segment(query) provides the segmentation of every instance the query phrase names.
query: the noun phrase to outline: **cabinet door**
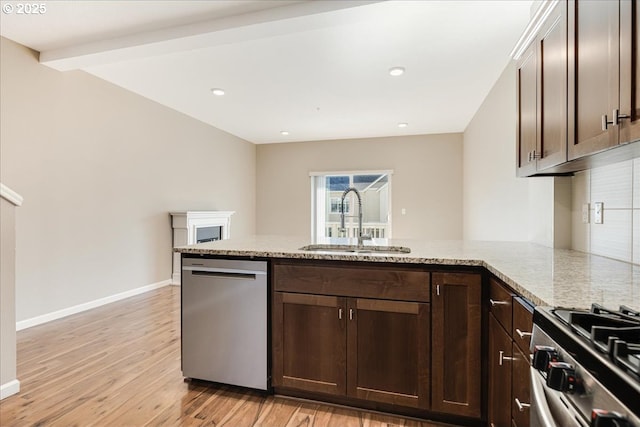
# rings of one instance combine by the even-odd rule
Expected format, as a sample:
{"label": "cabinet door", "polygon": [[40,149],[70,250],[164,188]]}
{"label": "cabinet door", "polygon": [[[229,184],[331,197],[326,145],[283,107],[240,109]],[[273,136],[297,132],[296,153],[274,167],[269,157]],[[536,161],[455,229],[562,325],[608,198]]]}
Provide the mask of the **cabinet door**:
{"label": "cabinet door", "polygon": [[274,296],[273,317],[273,385],[315,392],[339,395],[344,395],[346,391],[346,298],[276,292]]}
{"label": "cabinet door", "polygon": [[569,126],[570,132],[568,148],[569,160],[600,151],[618,144],[618,126],[607,125],[605,130],[601,119],[605,116],[611,122],[613,109],[619,108],[619,22],[620,1],[615,0],[570,0],[569,5],[569,44],[572,54],[569,58],[569,75],[570,89],[569,98],[576,101],[569,104]]}
{"label": "cabinet door", "polygon": [[433,273],[432,290],[432,392],[432,410],[436,411],[477,418],[481,416],[482,373],[481,368],[481,275],[474,273]]}
{"label": "cabinet door", "polygon": [[620,136],[620,144],[640,140],[640,50],[640,32],[638,28],[640,24],[640,0],[622,0],[620,4],[620,114],[629,117],[619,120]]}
{"label": "cabinet door", "polygon": [[355,398],[424,409],[429,408],[430,304],[420,303],[364,299],[348,299],[347,394]]}
{"label": "cabinet door", "polygon": [[512,349],[513,360],[511,362],[512,373],[511,400],[511,410],[513,421],[513,426],[520,427],[529,427],[530,423],[530,413],[529,406],[531,402],[530,397],[530,389],[531,385],[530,378],[530,370],[529,353],[522,353],[514,342]]}
{"label": "cabinet door", "polygon": [[537,144],[537,72],[536,45],[532,44],[525,52],[517,65],[517,158],[516,160],[518,176],[529,176],[535,174],[536,170],[536,161],[532,156],[535,152]]}
{"label": "cabinet door", "polygon": [[538,156],[537,165],[538,171],[567,161],[567,6],[566,2],[560,2],[554,8],[541,30],[537,39],[538,49],[538,118],[539,122],[538,141],[536,152]]}
{"label": "cabinet door", "polygon": [[510,336],[502,327],[493,315],[489,315],[489,344],[488,357],[489,361],[488,414],[489,425],[493,427],[509,427],[511,424],[511,398],[512,364],[509,359],[512,353],[512,341]]}

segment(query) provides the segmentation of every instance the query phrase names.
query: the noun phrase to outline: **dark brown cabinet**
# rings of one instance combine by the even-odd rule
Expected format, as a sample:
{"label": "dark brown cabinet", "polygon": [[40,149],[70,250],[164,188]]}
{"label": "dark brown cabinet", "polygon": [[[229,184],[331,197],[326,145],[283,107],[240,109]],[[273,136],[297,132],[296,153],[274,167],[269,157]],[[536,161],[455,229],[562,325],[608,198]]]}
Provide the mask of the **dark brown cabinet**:
{"label": "dark brown cabinet", "polygon": [[[278,262],[272,267],[274,287],[272,337],[272,383],[275,387],[351,398],[419,409],[429,409],[430,373],[430,273],[414,269],[348,266],[317,263]],[[308,293],[314,291],[333,292],[341,295],[321,295]],[[370,298],[375,295],[385,295],[385,299]]]}
{"label": "dark brown cabinet", "polygon": [[274,328],[278,333],[272,336],[274,359],[272,370],[273,385],[327,394],[344,395],[346,391],[346,325],[344,319],[346,308],[346,299],[332,296],[311,295],[276,292],[274,296],[273,316]]}
{"label": "dark brown cabinet", "polygon": [[489,425],[493,427],[509,427],[511,424],[511,364],[505,362],[505,357],[511,357],[512,351],[512,342],[511,338],[500,325],[494,316],[490,313],[489,318],[489,336],[488,355],[489,385],[488,392],[490,396],[488,410],[488,415]]}
{"label": "dark brown cabinet", "polygon": [[432,297],[431,301],[432,315],[432,393],[432,410],[469,417],[480,418],[482,412],[481,403],[482,387],[481,360],[481,287],[482,281],[480,273],[432,273]]}
{"label": "dark brown cabinet", "polygon": [[535,174],[536,170],[536,164],[535,153],[537,145],[538,120],[537,101],[537,62],[536,45],[532,44],[525,52],[517,64],[517,112],[518,116],[517,127],[517,168],[519,176],[529,176]]}
{"label": "dark brown cabinet", "polygon": [[[640,33],[637,28],[640,19],[639,0],[562,0],[553,6],[545,20],[531,37],[533,41],[517,61],[517,176],[568,173],[636,157],[640,152],[640,71],[637,52],[640,45]],[[638,142],[623,149],[609,150],[633,142]]]}
{"label": "dark brown cabinet", "polygon": [[620,114],[630,116],[619,120],[620,131],[619,143],[624,144],[635,141],[640,140],[640,31],[638,27],[640,23],[640,0],[622,0],[620,4]]}
{"label": "dark brown cabinet", "polygon": [[620,49],[619,26],[620,1],[614,0],[574,0],[569,2],[570,10],[570,44],[575,52],[570,63],[570,84],[574,92],[574,102],[570,103],[569,111],[570,115],[569,127],[574,131],[568,148],[570,160],[603,150],[618,144],[618,127],[611,122],[613,110],[620,108],[619,99],[619,57]]}
{"label": "dark brown cabinet", "polygon": [[567,6],[565,2],[560,2],[554,7],[545,23],[541,28],[536,39],[538,63],[538,88],[537,95],[538,117],[538,135],[535,155],[537,169],[542,170],[563,163],[567,161],[567,30]]}
{"label": "dark brown cabinet", "polygon": [[531,176],[547,168],[567,162],[567,2],[560,2],[553,9],[532,43],[523,54],[517,64],[517,103],[518,113],[517,148],[518,157],[517,166],[519,176]]}
{"label": "dark brown cabinet", "polygon": [[530,386],[529,373],[529,346],[532,327],[532,315],[529,305],[521,298],[516,296],[504,285],[494,277],[491,277],[488,305],[489,311],[488,352],[488,425],[494,427],[529,427]]}
{"label": "dark brown cabinet", "polygon": [[529,351],[523,352],[521,348],[514,342],[512,349],[512,360],[511,358],[512,371],[511,408],[512,422],[513,427],[528,427],[530,424],[530,415],[529,406],[531,401],[530,394],[530,372]]}
{"label": "dark brown cabinet", "polygon": [[350,397],[410,407],[429,409],[430,311],[429,304],[408,302],[362,299],[350,299],[348,311],[347,370],[347,393]]}

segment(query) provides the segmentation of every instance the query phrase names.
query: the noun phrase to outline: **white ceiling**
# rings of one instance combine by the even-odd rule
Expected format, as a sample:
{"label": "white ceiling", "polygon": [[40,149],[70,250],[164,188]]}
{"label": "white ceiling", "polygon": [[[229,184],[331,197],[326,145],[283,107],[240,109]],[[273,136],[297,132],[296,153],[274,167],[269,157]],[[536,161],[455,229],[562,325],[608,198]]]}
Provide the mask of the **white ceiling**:
{"label": "white ceiling", "polygon": [[[509,60],[509,54],[528,22],[532,1],[428,0],[392,1],[279,0],[235,1],[75,1],[47,1],[45,13],[37,15],[16,14],[20,2],[2,1],[0,34],[40,52],[41,63],[62,71],[80,69],[254,143],[264,143],[456,132],[463,131]],[[387,70],[395,65],[407,68],[402,77],[390,77]],[[224,88],[226,96],[213,96],[210,88]],[[14,6],[12,13],[6,13],[6,3]],[[407,128],[397,128],[399,122],[408,122]],[[282,130],[290,131],[288,136],[280,135]]]}

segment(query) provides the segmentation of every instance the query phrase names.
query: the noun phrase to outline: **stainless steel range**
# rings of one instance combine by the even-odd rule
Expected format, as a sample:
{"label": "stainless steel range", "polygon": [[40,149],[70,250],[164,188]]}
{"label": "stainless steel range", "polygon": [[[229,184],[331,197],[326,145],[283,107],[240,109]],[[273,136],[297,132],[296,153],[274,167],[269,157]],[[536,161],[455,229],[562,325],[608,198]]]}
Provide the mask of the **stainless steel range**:
{"label": "stainless steel range", "polygon": [[622,427],[640,427],[640,313],[623,306],[616,312],[594,304],[590,311],[537,307],[534,313],[534,323],[531,347],[533,354],[531,373],[532,385],[531,426],[566,427],[580,426],[603,427],[609,426]]}

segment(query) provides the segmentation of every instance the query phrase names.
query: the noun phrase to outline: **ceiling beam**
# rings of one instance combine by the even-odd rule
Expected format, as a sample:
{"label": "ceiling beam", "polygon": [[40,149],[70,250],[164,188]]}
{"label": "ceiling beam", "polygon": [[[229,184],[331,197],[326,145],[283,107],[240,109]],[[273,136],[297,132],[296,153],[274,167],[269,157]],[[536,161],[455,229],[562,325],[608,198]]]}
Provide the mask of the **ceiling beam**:
{"label": "ceiling beam", "polygon": [[380,2],[380,0],[370,1],[350,0],[346,1],[305,1],[285,6],[158,30],[140,33],[132,35],[41,52],[39,60],[42,64],[61,71],[80,69],[139,58],[168,54],[188,50],[201,49],[223,44],[235,43],[267,37],[271,37],[339,25],[342,21],[338,15],[328,13]]}

